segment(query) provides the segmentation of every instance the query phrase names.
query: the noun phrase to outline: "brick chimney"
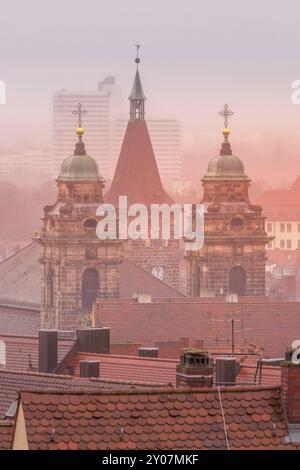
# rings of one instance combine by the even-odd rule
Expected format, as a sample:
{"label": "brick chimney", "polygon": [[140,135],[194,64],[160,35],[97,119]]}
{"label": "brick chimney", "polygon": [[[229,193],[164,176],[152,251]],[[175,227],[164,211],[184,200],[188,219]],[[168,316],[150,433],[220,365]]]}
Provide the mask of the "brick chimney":
{"label": "brick chimney", "polygon": [[158,358],[159,348],[155,347],[139,347],[138,350],[138,355],[139,357]]}
{"label": "brick chimney", "polygon": [[81,360],[80,363],[80,377],[83,378],[99,378],[100,372],[100,363],[99,361],[85,360]]}
{"label": "brick chimney", "polygon": [[296,364],[293,360],[292,356],[293,356],[294,349],[289,348],[285,354],[285,360],[281,364],[281,382],[283,403],[289,424],[300,424],[300,364]]}
{"label": "brick chimney", "polygon": [[209,387],[213,386],[213,369],[208,352],[202,350],[196,349],[184,349],[181,355],[180,362],[176,367],[176,387]]}
{"label": "brick chimney", "polygon": [[215,375],[215,379],[216,385],[223,386],[230,386],[235,385],[236,381],[236,361],[234,357],[216,357]]}
{"label": "brick chimney", "polygon": [[100,328],[87,328],[81,329],[76,331],[77,341],[77,347],[78,351],[82,352],[102,354],[110,354],[110,328],[106,327],[102,327]]}
{"label": "brick chimney", "polygon": [[50,373],[54,371],[57,365],[58,349],[58,330],[39,330],[39,372],[44,373]]}

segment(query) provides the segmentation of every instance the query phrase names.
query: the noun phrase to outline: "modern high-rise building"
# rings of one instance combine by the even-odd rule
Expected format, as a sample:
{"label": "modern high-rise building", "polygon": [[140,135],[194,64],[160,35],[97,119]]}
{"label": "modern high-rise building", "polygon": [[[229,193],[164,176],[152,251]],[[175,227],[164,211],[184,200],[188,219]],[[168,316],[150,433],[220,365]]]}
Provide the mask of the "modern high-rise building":
{"label": "modern high-rise building", "polygon": [[[52,169],[54,178],[58,174],[62,161],[72,145],[74,123],[76,118],[71,112],[77,108],[79,101],[82,105],[83,110],[87,111],[84,120],[86,128],[86,139],[90,150],[98,164],[101,173],[105,179],[112,179],[116,166],[127,124],[127,116],[122,115],[122,98],[121,87],[117,85],[113,76],[108,76],[98,84],[98,90],[89,92],[75,92],[63,90],[55,93],[53,100],[53,160]],[[147,120],[149,131],[161,177],[165,184],[171,186],[172,182],[181,174],[182,164],[181,137],[181,130],[179,122],[174,118],[148,116]]]}
{"label": "modern high-rise building", "polygon": [[115,82],[115,77],[109,76],[102,81],[98,83],[98,89],[94,91],[77,92],[62,90],[54,94],[53,101],[53,162],[52,166],[53,176],[56,177],[60,169],[63,160],[72,147],[74,130],[74,124],[77,119],[72,112],[77,109],[78,103],[81,103],[82,109],[86,111],[84,118],[86,129],[86,141],[88,142],[90,151],[93,155],[99,166],[100,171],[106,179],[109,175],[110,167],[112,124],[112,123],[122,112],[122,103],[121,88]]}
{"label": "modern high-rise building", "polygon": [[[179,123],[176,118],[153,117],[147,117],[147,121],[149,132],[159,171],[161,178],[166,185],[170,187],[174,180],[181,175],[182,165],[181,134],[181,128]],[[112,145],[111,174],[114,172],[124,136],[127,124],[127,118],[126,116],[116,120],[113,126]]]}
{"label": "modern high-rise building", "polygon": [[43,150],[31,150],[23,153],[13,154],[0,154],[0,176],[10,179],[10,177],[15,178],[18,176],[28,176],[43,175],[48,176],[51,172],[51,153]]}

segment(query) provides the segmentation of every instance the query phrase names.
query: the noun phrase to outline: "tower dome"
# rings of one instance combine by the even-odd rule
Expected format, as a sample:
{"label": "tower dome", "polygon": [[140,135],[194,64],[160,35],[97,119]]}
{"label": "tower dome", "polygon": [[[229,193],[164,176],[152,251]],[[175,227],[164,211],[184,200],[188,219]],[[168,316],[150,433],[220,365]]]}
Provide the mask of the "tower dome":
{"label": "tower dome", "polygon": [[58,181],[98,181],[103,180],[99,173],[98,166],[95,160],[91,156],[87,155],[84,144],[82,140],[82,136],[85,130],[81,127],[78,127],[76,132],[78,136],[79,140],[76,144],[74,154],[66,158],[63,162],[61,167],[61,171],[58,177]]}
{"label": "tower dome", "polygon": [[224,141],[223,142],[220,150],[220,154],[216,156],[211,159],[208,165],[207,172],[203,179],[204,180],[216,179],[237,180],[248,180],[249,178],[245,173],[244,166],[242,162],[239,157],[232,154],[231,146],[229,140],[230,131],[228,127],[227,117],[233,114],[229,109],[227,103],[224,108],[220,113],[221,115],[225,117],[225,126],[223,130]]}
{"label": "tower dome", "polygon": [[243,164],[239,157],[231,154],[226,155],[219,155],[212,158],[209,163],[206,175],[205,174],[204,179],[209,179],[213,178],[220,179],[249,179],[245,173]]}

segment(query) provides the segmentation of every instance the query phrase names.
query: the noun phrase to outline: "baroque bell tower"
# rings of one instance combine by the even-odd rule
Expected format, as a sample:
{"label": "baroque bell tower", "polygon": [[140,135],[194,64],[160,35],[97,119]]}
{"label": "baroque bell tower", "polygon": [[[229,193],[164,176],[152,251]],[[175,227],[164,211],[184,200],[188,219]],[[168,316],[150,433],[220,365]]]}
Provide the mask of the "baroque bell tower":
{"label": "baroque bell tower", "polygon": [[271,239],[265,232],[265,218],[262,213],[262,207],[250,203],[248,192],[251,181],[245,173],[243,164],[239,157],[233,155],[229,138],[228,118],[233,114],[226,104],[219,114],[224,118],[223,141],[219,155],[210,160],[206,175],[202,178],[203,188],[203,197],[201,203],[205,205],[204,226],[204,245],[202,249],[194,251],[188,251],[186,257],[188,264],[188,290],[190,296],[215,297],[222,297],[229,293],[237,294],[241,296],[265,296],[265,269],[266,253],[265,246]]}
{"label": "baroque bell tower", "polygon": [[90,323],[92,306],[97,297],[119,297],[120,263],[120,242],[116,240],[100,241],[96,235],[97,218],[96,211],[99,204],[103,202],[104,181],[99,173],[96,161],[86,153],[83,137],[82,117],[85,112],[79,102],[78,109],[72,112],[78,116],[78,126],[77,131],[78,141],[75,147],[74,154],[65,159],[62,164],[61,171],[57,179],[58,193],[57,200],[53,205],[44,207],[44,216],[42,220],[42,228],[38,238],[41,250],[42,281],[41,318],[42,328],[55,328],[61,330],[71,330]]}

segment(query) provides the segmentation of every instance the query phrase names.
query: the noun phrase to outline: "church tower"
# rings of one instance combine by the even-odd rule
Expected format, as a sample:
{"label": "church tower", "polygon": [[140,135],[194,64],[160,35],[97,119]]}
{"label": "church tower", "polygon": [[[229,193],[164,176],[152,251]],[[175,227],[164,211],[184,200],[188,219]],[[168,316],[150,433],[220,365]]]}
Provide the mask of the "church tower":
{"label": "church tower", "polygon": [[73,154],[64,160],[57,180],[58,192],[57,201],[53,205],[44,207],[44,216],[42,220],[42,229],[38,239],[41,249],[42,280],[41,319],[42,328],[56,328],[60,330],[70,330],[90,323],[92,305],[97,297],[119,297],[120,242],[116,240],[100,241],[96,235],[96,227],[97,223],[96,210],[99,204],[103,202],[103,194],[104,182],[98,171],[97,164],[93,158],[87,155],[82,138],[84,131],[82,127],[82,116],[85,112],[79,102],[78,109],[73,113],[79,115],[77,132],[78,140]]}
{"label": "church tower", "polygon": [[265,296],[265,269],[266,253],[265,246],[270,240],[265,231],[264,225],[265,219],[260,206],[250,204],[248,193],[250,180],[245,173],[243,164],[239,157],[233,155],[229,138],[228,117],[233,114],[226,103],[224,109],[219,114],[225,118],[225,126],[223,130],[224,141],[221,146],[220,154],[209,161],[207,172],[203,179],[203,197],[201,203],[205,205],[204,232],[204,247],[198,251],[188,251],[186,257],[188,264],[188,288],[190,296],[217,297],[232,293],[242,296]]}
{"label": "church tower", "polygon": [[[139,70],[140,59],[138,55],[140,45],[137,45],[137,56],[135,60],[137,68],[131,93],[129,97],[130,107],[130,115],[111,187],[105,196],[105,201],[117,208],[120,196],[127,196],[128,206],[137,203],[147,205],[149,215],[151,204],[163,204],[172,205],[173,201],[163,188],[145,118],[145,105],[146,97],[143,91]],[[178,289],[179,267],[179,245],[178,240],[152,240],[150,238],[146,240],[128,240],[124,245],[124,255],[136,264],[173,287]],[[149,219],[149,234],[151,231],[151,225]]]}

